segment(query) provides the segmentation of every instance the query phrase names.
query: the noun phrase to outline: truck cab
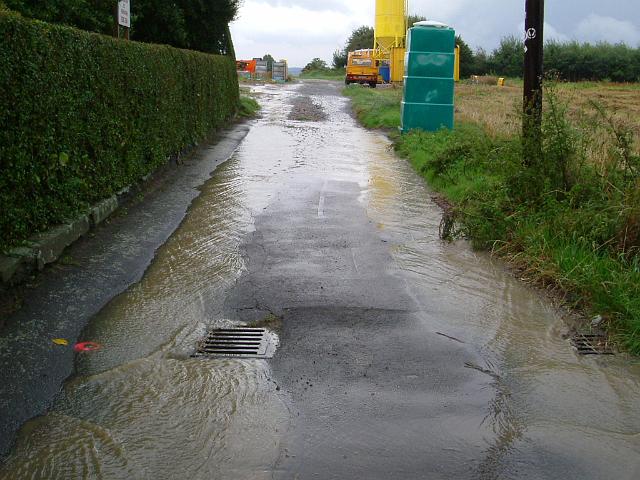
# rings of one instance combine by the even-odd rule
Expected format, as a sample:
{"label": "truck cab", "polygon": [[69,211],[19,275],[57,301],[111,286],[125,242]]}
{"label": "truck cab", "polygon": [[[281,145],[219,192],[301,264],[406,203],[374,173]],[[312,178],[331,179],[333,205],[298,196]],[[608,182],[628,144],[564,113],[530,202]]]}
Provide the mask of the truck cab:
{"label": "truck cab", "polygon": [[349,85],[352,83],[367,84],[374,89],[378,83],[384,83],[379,71],[379,60],[375,59],[373,53],[374,49],[362,49],[348,53],[348,60],[346,70],[345,84]]}

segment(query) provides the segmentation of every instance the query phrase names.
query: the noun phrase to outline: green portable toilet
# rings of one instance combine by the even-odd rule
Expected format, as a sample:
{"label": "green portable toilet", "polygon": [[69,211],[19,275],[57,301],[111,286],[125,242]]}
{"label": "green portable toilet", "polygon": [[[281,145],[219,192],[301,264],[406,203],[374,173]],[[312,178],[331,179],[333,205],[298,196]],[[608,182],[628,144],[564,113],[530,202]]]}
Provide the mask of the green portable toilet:
{"label": "green portable toilet", "polygon": [[409,29],[407,39],[407,50],[405,60],[404,93],[401,108],[401,131],[406,132],[412,129],[422,129],[428,131],[436,131],[442,128],[453,129],[454,117],[454,76],[455,54],[455,30],[441,23],[430,21],[416,22],[413,27]]}

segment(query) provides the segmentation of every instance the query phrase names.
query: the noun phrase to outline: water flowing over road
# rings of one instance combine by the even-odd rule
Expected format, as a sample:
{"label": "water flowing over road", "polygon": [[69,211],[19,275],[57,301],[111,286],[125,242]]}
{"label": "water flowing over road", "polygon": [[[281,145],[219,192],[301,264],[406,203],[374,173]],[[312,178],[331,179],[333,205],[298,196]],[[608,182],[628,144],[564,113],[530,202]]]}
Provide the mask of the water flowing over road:
{"label": "water flowing over road", "polygon": [[[405,160],[395,157],[385,136],[360,128],[350,116],[348,101],[339,95],[340,84],[307,81],[296,85],[255,87],[264,111],[234,155],[214,171],[171,238],[160,249],[141,280],[113,299],[95,315],[80,337],[104,345],[100,352],[76,355],[75,370],[46,414],[26,422],[0,473],[0,478],[211,479],[321,478],[414,479],[638,479],[640,470],[640,362],[622,356],[579,357],[562,335],[567,331],[559,313],[543,295],[520,282],[498,260],[472,251],[465,242],[442,243],[437,236],[441,214],[424,183]],[[211,328],[251,324],[269,318],[281,342],[273,359],[191,358],[197,342]]]}

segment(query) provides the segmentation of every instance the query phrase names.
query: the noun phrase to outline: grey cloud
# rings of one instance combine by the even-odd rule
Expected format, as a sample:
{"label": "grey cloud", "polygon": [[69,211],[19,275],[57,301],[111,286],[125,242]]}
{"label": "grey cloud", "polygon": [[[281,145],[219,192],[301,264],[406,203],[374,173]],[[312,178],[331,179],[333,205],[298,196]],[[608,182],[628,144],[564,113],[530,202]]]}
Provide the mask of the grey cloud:
{"label": "grey cloud", "polygon": [[[638,37],[640,29],[640,9],[636,0],[552,0],[546,0],[545,5],[545,18],[547,25],[547,38],[596,42],[601,41],[617,42],[622,41],[636,47],[640,41]],[[450,0],[443,6],[442,0],[411,0],[410,11],[451,24],[474,48],[481,47],[490,50],[496,47],[503,36],[512,34],[520,36],[524,19],[524,10],[525,0]]]}
{"label": "grey cloud", "polygon": [[630,22],[624,21],[609,17],[592,14],[580,22],[576,30],[576,34],[580,39],[584,39],[591,42],[606,41],[612,43],[623,42],[633,46],[640,46],[640,30]]}
{"label": "grey cloud", "polygon": [[286,7],[298,7],[314,11],[326,11],[343,12],[348,11],[348,0],[262,0],[262,2],[273,6]]}

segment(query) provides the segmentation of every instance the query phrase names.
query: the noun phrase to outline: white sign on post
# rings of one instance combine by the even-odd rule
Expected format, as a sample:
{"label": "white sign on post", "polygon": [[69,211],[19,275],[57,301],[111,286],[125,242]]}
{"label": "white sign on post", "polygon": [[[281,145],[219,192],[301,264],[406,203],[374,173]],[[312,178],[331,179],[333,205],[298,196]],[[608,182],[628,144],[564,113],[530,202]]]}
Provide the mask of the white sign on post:
{"label": "white sign on post", "polygon": [[130,28],[130,0],[119,0],[118,5],[118,25]]}

